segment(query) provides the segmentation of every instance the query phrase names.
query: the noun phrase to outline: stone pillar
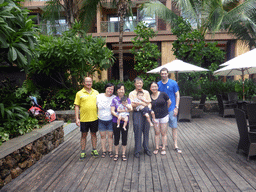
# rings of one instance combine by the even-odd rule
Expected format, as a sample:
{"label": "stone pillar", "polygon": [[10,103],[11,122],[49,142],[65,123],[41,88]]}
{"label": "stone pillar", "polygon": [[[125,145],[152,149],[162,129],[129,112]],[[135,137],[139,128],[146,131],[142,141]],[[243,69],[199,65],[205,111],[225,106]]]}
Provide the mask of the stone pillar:
{"label": "stone pillar", "polygon": [[107,70],[103,70],[101,73],[101,80],[103,81],[108,80],[108,71]]}
{"label": "stone pillar", "polygon": [[97,20],[96,18],[97,22],[97,33],[100,33],[101,31],[101,20],[102,10],[100,6],[101,5],[98,5],[97,10]]}
{"label": "stone pillar", "polygon": [[[161,61],[162,61],[161,65],[163,65],[167,64],[167,63],[172,61],[176,59],[175,55],[173,53],[172,49],[173,45],[172,47],[172,42],[162,42],[161,51],[162,55],[161,56]],[[175,80],[176,78],[175,79],[175,74],[173,73],[171,73],[170,76],[171,79]]]}
{"label": "stone pillar", "polygon": [[[171,10],[172,10],[172,0],[167,0],[166,3],[166,7]],[[169,24],[166,24],[166,29],[167,31],[171,31],[171,28]]]}

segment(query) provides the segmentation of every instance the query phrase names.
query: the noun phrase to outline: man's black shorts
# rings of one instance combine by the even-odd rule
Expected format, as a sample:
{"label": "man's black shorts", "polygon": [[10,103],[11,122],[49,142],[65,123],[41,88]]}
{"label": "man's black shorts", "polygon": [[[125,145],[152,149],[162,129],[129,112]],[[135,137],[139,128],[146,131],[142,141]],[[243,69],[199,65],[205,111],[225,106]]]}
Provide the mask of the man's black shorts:
{"label": "man's black shorts", "polygon": [[80,131],[83,132],[89,132],[89,129],[91,133],[92,132],[96,133],[98,130],[98,120],[90,122],[80,122]]}

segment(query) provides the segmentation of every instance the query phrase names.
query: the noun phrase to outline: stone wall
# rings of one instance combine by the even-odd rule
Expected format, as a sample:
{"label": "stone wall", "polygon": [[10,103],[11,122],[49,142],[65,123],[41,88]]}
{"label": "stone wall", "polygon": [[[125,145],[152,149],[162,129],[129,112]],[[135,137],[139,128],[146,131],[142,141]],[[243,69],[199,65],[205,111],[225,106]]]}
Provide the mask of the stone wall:
{"label": "stone wall", "polygon": [[54,121],[44,126],[40,129],[35,130],[27,134],[10,140],[4,143],[0,147],[0,189],[6,184],[10,182],[10,181],[18,176],[24,171],[33,165],[45,155],[60,145],[64,140],[63,121]]}
{"label": "stone wall", "polygon": [[64,111],[55,111],[57,120],[61,120],[65,122],[71,121],[69,122],[75,123],[75,110],[66,110]]}

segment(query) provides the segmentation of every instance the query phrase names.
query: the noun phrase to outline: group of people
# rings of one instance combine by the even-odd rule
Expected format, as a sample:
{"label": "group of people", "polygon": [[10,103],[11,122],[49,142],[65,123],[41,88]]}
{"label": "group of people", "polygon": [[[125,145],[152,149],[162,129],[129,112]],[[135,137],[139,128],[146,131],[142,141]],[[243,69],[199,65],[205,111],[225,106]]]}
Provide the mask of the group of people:
{"label": "group of people", "polygon": [[[177,117],[180,98],[179,89],[177,82],[168,78],[168,70],[164,68],[160,70],[161,81],[157,82],[152,82],[150,85],[151,96],[148,91],[143,89],[143,79],[138,77],[134,79],[135,90],[129,93],[129,97],[125,97],[125,88],[124,84],[118,84],[115,88],[112,83],[107,83],[105,86],[105,93],[98,94],[100,93],[92,87],[93,80],[89,77],[85,77],[83,82],[84,88],[77,92],[74,104],[75,104],[75,112],[76,124],[80,127],[81,135],[81,147],[80,160],[84,160],[86,156],[86,151],[85,153],[87,135],[90,130],[92,147],[91,155],[95,157],[99,156],[97,149],[97,139],[96,132],[100,131],[102,151],[101,157],[105,158],[107,155],[117,161],[119,157],[119,143],[121,138],[122,144],[121,157],[123,161],[127,161],[126,152],[127,141],[129,126],[129,116],[131,111],[133,111],[133,127],[135,142],[135,146],[134,157],[139,158],[142,151],[142,146],[146,155],[151,156],[152,154],[149,148],[149,134],[150,126],[153,126],[155,131],[155,149],[152,153],[156,155],[160,152],[164,156],[166,153],[168,123],[172,130],[172,135],[174,143],[174,150],[179,153],[183,152],[178,148],[177,139]],[[162,143],[160,146],[160,134],[162,137]],[[107,151],[106,144],[108,141],[108,149]],[[114,95],[114,90],[116,90],[116,95]]]}

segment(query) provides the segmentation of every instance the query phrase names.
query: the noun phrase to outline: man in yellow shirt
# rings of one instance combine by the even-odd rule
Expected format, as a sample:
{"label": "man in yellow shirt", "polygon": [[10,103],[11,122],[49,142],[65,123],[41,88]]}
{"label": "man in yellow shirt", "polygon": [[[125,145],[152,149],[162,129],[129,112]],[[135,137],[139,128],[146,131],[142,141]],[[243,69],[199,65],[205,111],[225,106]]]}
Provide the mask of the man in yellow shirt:
{"label": "man in yellow shirt", "polygon": [[[98,130],[98,122],[97,107],[96,103],[97,95],[99,94],[98,91],[93,89],[92,86],[92,78],[88,77],[85,77],[83,82],[84,88],[77,92],[74,104],[75,104],[75,111],[76,125],[80,127],[81,135],[81,149],[80,160],[84,160],[86,156],[85,149],[86,145],[86,141],[87,135],[90,129],[91,136],[91,140],[93,149],[91,153],[92,156],[96,157],[100,156],[99,155],[96,149],[97,144],[97,140],[96,133]],[[80,112],[80,119],[79,116],[79,110]]]}

